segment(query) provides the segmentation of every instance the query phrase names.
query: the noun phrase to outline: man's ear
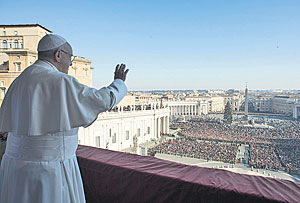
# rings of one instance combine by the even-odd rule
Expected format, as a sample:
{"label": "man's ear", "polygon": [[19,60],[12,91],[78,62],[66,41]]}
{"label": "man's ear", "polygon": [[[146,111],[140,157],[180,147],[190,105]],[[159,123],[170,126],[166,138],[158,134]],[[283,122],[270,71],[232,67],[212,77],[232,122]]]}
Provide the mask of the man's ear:
{"label": "man's ear", "polygon": [[55,53],[55,60],[58,62],[60,62],[61,58],[61,51],[59,50],[58,49]]}

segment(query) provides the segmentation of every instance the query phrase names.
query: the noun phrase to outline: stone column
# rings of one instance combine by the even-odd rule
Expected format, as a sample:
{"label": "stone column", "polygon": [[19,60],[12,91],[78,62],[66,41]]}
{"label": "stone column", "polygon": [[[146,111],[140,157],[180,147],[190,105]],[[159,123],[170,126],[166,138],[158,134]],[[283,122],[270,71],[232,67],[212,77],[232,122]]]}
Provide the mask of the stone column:
{"label": "stone column", "polygon": [[116,141],[118,144],[117,143],[118,147],[118,151],[122,150],[123,144],[123,137],[121,127],[122,129],[122,120],[121,118],[120,123],[117,124],[118,128],[117,130]]}
{"label": "stone column", "polygon": [[198,112],[200,116],[202,113],[202,106],[200,102],[198,105]]}
{"label": "stone column", "polygon": [[164,132],[165,124],[164,117],[160,117],[161,131],[163,134]]}
{"label": "stone column", "polygon": [[168,127],[168,119],[167,121],[168,116],[165,116],[164,119],[165,126],[164,129],[165,129],[164,133],[169,133],[167,132],[168,130],[167,131]]}
{"label": "stone column", "polygon": [[[136,133],[137,128],[136,130],[136,124],[135,126],[134,121],[131,121],[132,135],[134,136],[132,137],[137,136],[137,131]],[[134,146],[134,143],[133,144]]]}
{"label": "stone column", "polygon": [[169,126],[170,118],[171,117],[167,116],[167,124],[166,122],[167,126],[167,130],[166,128],[168,134],[169,132]]}
{"label": "stone column", "polygon": [[153,137],[156,139],[157,138],[156,133],[157,132],[156,127],[157,129],[156,122],[156,118],[154,115],[153,120],[153,129],[152,127],[153,131],[153,134],[154,132]]}
{"label": "stone column", "polygon": [[110,140],[109,139],[109,133],[108,126],[107,123],[104,127],[104,131],[105,141],[105,148],[108,149],[109,149]]}
{"label": "stone column", "polygon": [[299,113],[298,115],[299,109],[300,107],[296,105],[295,105],[293,109],[293,118],[297,119],[299,115]]}
{"label": "stone column", "polygon": [[160,138],[161,136],[160,137],[161,127],[160,119],[159,116],[156,120],[157,124],[157,137]]}
{"label": "stone column", "polygon": [[192,115],[194,115],[194,114],[195,110],[194,112],[195,105],[193,103],[192,108]]}

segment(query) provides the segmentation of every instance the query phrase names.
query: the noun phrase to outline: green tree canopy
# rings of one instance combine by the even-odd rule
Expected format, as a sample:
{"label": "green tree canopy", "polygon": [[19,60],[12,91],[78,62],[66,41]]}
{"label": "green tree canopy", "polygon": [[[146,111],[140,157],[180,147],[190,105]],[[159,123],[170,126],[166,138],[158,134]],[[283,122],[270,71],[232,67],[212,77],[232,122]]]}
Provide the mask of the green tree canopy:
{"label": "green tree canopy", "polygon": [[224,116],[224,122],[227,124],[231,124],[232,122],[232,108],[230,102],[228,101],[225,107]]}

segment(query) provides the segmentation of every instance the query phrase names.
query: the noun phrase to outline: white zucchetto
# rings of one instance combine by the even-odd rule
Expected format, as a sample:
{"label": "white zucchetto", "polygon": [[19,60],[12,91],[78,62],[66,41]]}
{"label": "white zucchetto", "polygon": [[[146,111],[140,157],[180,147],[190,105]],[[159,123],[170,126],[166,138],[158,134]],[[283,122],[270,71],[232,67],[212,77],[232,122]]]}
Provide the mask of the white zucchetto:
{"label": "white zucchetto", "polygon": [[64,38],[58,35],[54,34],[47,34],[39,41],[37,51],[39,52],[51,50],[57,48],[61,46],[67,42]]}

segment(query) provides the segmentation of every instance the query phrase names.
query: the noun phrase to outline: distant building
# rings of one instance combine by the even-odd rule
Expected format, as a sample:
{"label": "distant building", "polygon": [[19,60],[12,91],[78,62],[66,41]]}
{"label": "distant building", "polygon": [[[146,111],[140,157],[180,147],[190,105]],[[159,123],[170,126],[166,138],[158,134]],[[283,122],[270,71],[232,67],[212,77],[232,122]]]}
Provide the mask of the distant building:
{"label": "distant building", "polygon": [[204,115],[208,113],[208,105],[207,101],[177,101],[175,102],[165,102],[165,104],[167,104],[170,110],[170,116],[195,116]]}
{"label": "distant building", "polygon": [[207,112],[210,113],[217,113],[224,112],[225,107],[228,101],[230,102],[233,111],[239,111],[240,109],[241,104],[242,100],[242,96],[238,93],[235,93],[230,95],[226,94],[215,95],[197,96],[189,96],[184,99],[187,101],[206,101],[207,103]]}
{"label": "distant building", "polygon": [[139,110],[136,110],[137,108],[133,106],[125,107],[119,107],[117,111],[105,112],[100,114],[95,122],[90,126],[86,128],[79,128],[78,136],[79,144],[119,151],[133,147],[138,148],[139,145],[146,142],[160,139],[162,134],[169,133],[169,108],[167,107],[157,105],[150,105],[150,109],[144,106]]}
{"label": "distant building", "polygon": [[256,111],[261,112],[272,112],[272,103],[271,98],[272,100],[273,96],[260,96],[256,98]]}
{"label": "distant building", "polygon": [[134,94],[132,93],[127,93],[127,95],[120,101],[121,102],[117,104],[118,107],[125,106],[134,106],[136,103],[135,99],[136,101],[136,99]]}
{"label": "distant building", "polygon": [[232,94],[224,96],[224,108],[225,110],[225,106],[227,103],[229,101],[232,107],[232,110],[235,111],[240,111],[240,109],[243,97],[242,96],[240,93],[232,93]]}
{"label": "distant building", "polygon": [[[38,24],[18,24],[14,25],[0,25],[0,88],[1,92],[0,97],[0,104],[1,104],[7,90],[15,78],[20,75],[21,72],[36,61],[38,57],[37,48],[38,43],[41,38],[47,34],[52,33],[52,31]],[[90,67],[91,61],[81,57],[76,57],[72,65],[69,69],[69,74],[75,77],[82,83],[89,86],[92,86],[92,72],[93,68]]]}
{"label": "distant building", "polygon": [[261,112],[267,112],[284,114],[292,117],[294,109],[293,111],[293,109],[295,104],[298,100],[298,98],[297,97],[281,96],[260,96],[256,98],[256,111]]}

